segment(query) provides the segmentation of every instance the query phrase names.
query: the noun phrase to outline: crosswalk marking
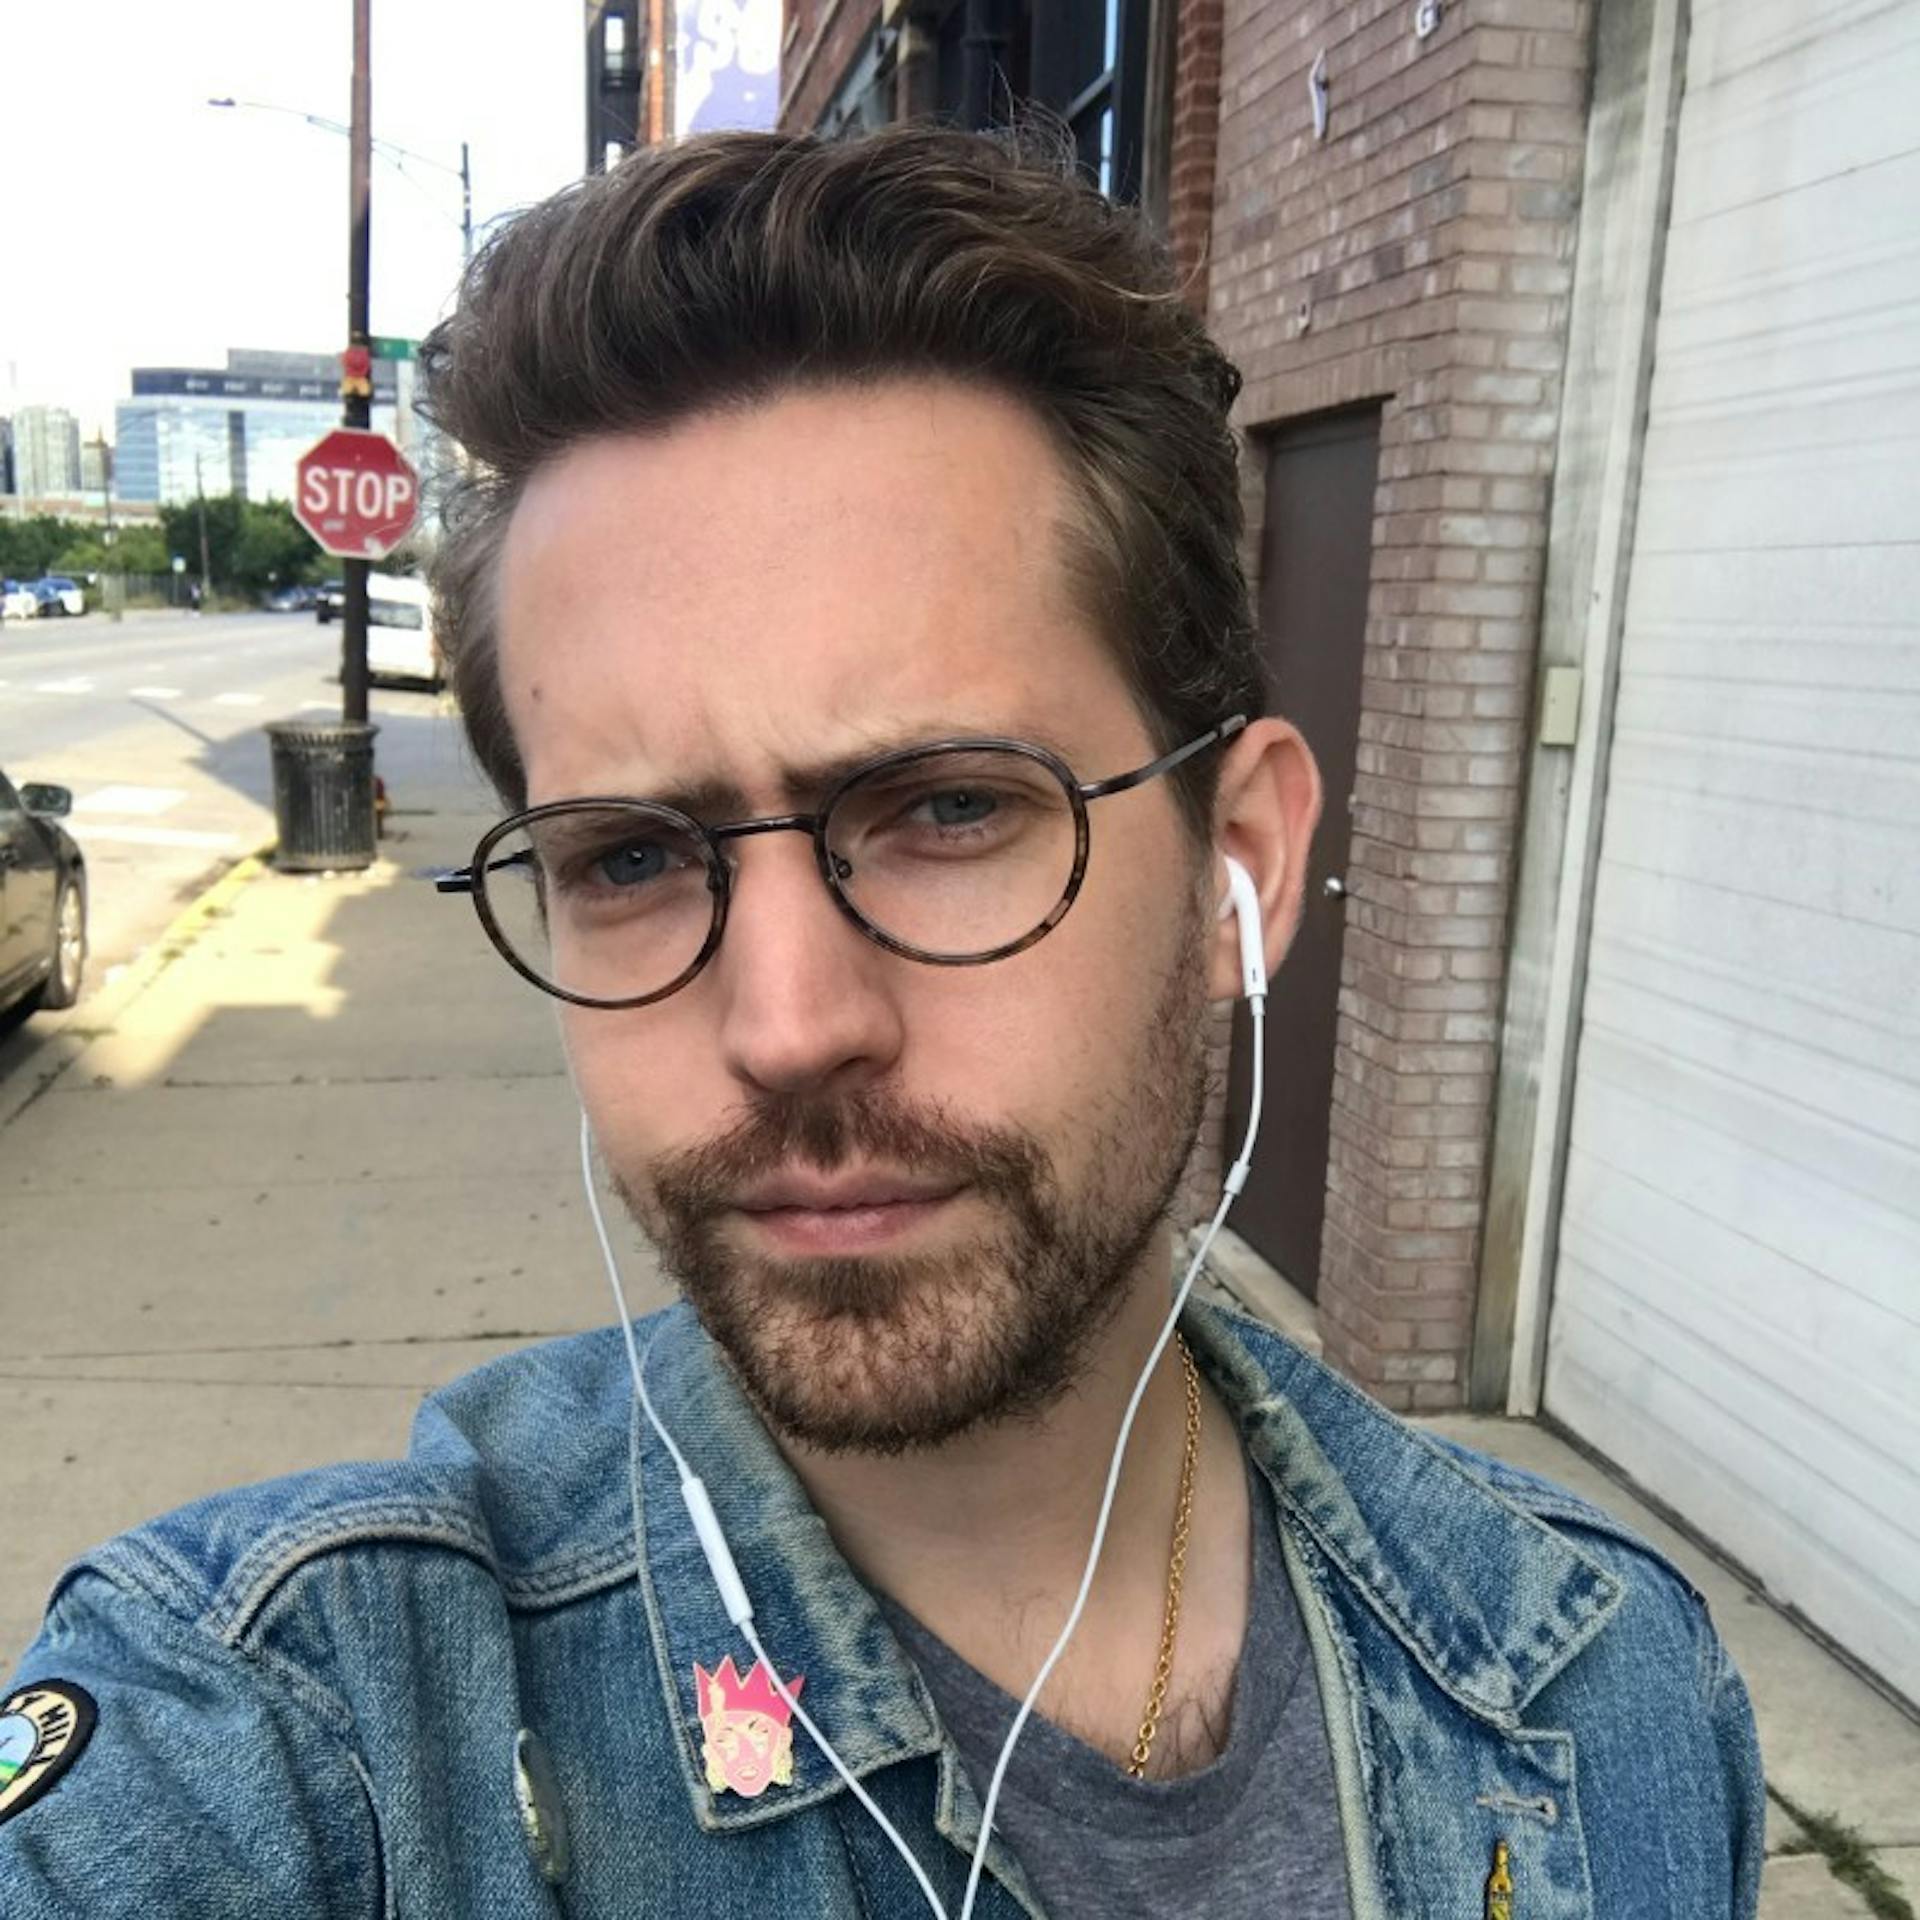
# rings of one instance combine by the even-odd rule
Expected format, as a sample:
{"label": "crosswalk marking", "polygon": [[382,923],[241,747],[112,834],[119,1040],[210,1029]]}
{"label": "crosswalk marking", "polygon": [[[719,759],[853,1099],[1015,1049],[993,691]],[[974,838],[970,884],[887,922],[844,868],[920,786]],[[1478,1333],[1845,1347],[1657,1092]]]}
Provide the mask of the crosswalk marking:
{"label": "crosswalk marking", "polygon": [[260,705],[263,701],[265,696],[257,693],[227,692],[215,696],[212,704],[235,707]]}
{"label": "crosswalk marking", "polygon": [[89,678],[73,677],[67,679],[38,683],[33,686],[32,691],[41,694],[82,695],[92,693],[95,689],[95,682]]}
{"label": "crosswalk marking", "polygon": [[94,790],[76,800],[73,810],[75,814],[98,813],[152,817],[169,810],[186,796],[184,790],[126,784],[114,784]]}
{"label": "crosswalk marking", "polygon": [[171,700],[181,698],[183,690],[176,687],[156,686],[141,686],[130,689],[128,697],[158,700]]}
{"label": "crosswalk marking", "polygon": [[87,844],[105,843],[185,849],[225,849],[238,843],[236,834],[138,825],[101,825],[81,824],[77,835]]}

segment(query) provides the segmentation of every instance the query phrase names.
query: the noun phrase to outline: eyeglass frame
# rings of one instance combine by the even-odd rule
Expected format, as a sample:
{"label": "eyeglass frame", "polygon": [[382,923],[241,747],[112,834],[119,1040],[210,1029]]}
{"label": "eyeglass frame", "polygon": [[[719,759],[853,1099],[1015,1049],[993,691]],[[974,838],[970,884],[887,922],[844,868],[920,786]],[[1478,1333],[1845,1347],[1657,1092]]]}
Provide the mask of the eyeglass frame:
{"label": "eyeglass frame", "polygon": [[[521,810],[496,823],[480,838],[469,865],[434,877],[436,893],[469,895],[491,943],[514,972],[551,996],[591,1010],[626,1011],[657,1003],[684,988],[702,971],[720,945],[730,909],[735,866],[725,852],[725,842],[786,830],[810,834],[820,877],[839,909],[867,939],[900,957],[935,966],[975,966],[1007,959],[1031,947],[1060,924],[1081,890],[1090,850],[1089,802],[1147,784],[1246,729],[1250,716],[1240,713],[1140,767],[1097,781],[1082,782],[1058,754],[1032,742],[1002,736],[962,736],[896,749],[846,772],[816,811],[763,816],[712,826],[665,804],[631,796],[588,796],[552,801]],[[977,955],[937,954],[913,946],[870,921],[848,896],[825,835],[828,820],[847,791],[874,776],[945,754],[969,751],[1013,752],[1045,766],[1061,784],[1074,815],[1075,857],[1060,899],[1033,929],[1018,939]],[[527,853],[489,864],[490,852],[508,835],[545,818],[595,807],[639,809],[705,847],[708,887],[714,898],[712,925],[697,955],[668,985],[646,994],[619,1000],[596,999],[569,991],[540,976],[517,952],[498,924],[484,885],[485,874],[524,864]]]}

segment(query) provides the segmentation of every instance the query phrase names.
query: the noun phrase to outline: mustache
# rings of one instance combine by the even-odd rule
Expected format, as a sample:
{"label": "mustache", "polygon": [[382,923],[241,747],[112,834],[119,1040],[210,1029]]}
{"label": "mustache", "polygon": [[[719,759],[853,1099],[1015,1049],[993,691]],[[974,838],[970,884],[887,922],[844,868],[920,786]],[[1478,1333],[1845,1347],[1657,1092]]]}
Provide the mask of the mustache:
{"label": "mustache", "polygon": [[656,1165],[651,1182],[655,1204],[682,1231],[708,1223],[731,1207],[740,1190],[754,1180],[799,1164],[827,1173],[851,1163],[869,1163],[933,1174],[1027,1210],[1053,1183],[1051,1160],[1036,1139],[1016,1128],[959,1122],[942,1105],[913,1102],[896,1092],[869,1087],[848,1095],[778,1094],[758,1096],[722,1135],[666,1155]]}

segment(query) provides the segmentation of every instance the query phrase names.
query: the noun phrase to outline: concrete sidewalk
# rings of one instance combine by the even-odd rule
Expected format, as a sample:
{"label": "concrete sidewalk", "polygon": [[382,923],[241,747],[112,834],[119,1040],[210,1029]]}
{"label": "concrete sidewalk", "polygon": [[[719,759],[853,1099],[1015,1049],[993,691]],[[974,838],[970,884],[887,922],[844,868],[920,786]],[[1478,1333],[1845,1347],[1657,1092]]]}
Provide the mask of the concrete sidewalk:
{"label": "concrete sidewalk", "polygon": [[[0,1567],[0,1671],[31,1638],[49,1582],[72,1554],[113,1532],[206,1491],[336,1459],[400,1454],[421,1394],[514,1345],[607,1322],[611,1307],[578,1184],[577,1117],[549,1004],[499,963],[464,897],[438,895],[419,870],[462,864],[494,810],[450,753],[441,785],[399,788],[382,861],[361,876],[287,876],[250,862],[192,909],[134,970],[86,1003],[0,1087],[0,1367],[17,1407],[0,1465],[0,1527],[12,1550]],[[625,1269],[636,1312],[662,1298],[642,1257]]]}
{"label": "concrete sidewalk", "polygon": [[[463,862],[492,807],[449,750],[420,759],[436,772],[399,789],[383,861],[359,877],[291,877],[251,864],[218,886],[138,968],[88,1004],[0,1090],[0,1319],[15,1410],[0,1468],[0,1672],[32,1636],[47,1587],[69,1556],[102,1537],[202,1492],[331,1460],[400,1453],[420,1395],[509,1346],[606,1322],[606,1285],[578,1189],[576,1118],[551,1011],[491,953],[464,898],[436,896],[421,870]],[[1436,1426],[1578,1488],[1669,1550],[1708,1596],[1755,1694],[1772,1785],[1786,1802],[1838,1824],[1806,1831],[1776,1804],[1764,1909],[1769,1920],[1910,1912],[1897,1891],[1875,1907],[1828,1869],[1846,1829],[1920,1906],[1920,1729],[1579,1455],[1536,1426],[1457,1419]],[[631,1305],[643,1312],[666,1296],[638,1256],[627,1262]]]}

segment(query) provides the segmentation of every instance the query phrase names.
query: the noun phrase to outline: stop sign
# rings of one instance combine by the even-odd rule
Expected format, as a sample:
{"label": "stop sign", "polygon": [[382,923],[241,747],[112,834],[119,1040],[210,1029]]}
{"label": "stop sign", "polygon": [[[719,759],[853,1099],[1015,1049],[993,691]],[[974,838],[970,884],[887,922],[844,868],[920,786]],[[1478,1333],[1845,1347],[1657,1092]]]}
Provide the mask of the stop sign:
{"label": "stop sign", "polygon": [[385,435],[362,429],[340,427],[329,432],[300,458],[296,470],[295,516],[326,552],[340,557],[382,559],[405,537],[417,514],[419,483],[413,467]]}

